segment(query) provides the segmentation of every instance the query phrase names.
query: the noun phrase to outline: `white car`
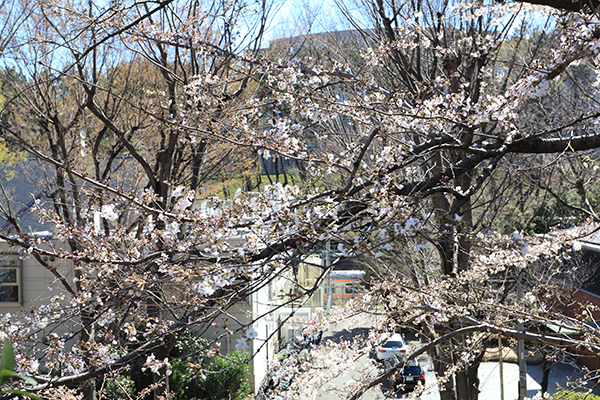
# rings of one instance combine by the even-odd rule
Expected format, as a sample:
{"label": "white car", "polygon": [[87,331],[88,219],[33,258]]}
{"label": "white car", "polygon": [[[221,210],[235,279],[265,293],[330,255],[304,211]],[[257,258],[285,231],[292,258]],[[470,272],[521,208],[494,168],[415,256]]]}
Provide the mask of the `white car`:
{"label": "white car", "polygon": [[402,335],[395,333],[390,336],[390,334],[385,334],[381,335],[380,339],[380,343],[384,343],[377,346],[375,353],[376,360],[384,360],[390,357],[395,354],[400,358],[406,357],[407,348],[406,344]]}

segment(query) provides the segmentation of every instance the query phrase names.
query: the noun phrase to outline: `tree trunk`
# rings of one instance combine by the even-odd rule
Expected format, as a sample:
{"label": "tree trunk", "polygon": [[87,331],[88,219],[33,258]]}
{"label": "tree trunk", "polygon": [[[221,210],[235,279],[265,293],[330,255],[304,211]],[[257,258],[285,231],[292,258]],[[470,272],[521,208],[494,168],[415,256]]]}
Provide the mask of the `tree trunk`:
{"label": "tree trunk", "polygon": [[[91,367],[92,365],[91,358],[93,354],[89,354],[89,347],[87,343],[94,339],[95,334],[94,325],[94,320],[90,313],[82,309],[81,314],[82,329],[81,336],[81,342],[84,347],[84,360],[85,364]],[[91,379],[83,383],[81,390],[83,394],[83,400],[96,400],[96,395],[95,379]]]}
{"label": "tree trunk", "polygon": [[[89,313],[82,311],[82,323],[83,327],[81,335],[81,342],[84,344],[90,341],[94,336],[94,332],[93,319],[89,317]],[[86,381],[82,385],[81,389],[83,396],[83,400],[96,400],[96,390],[95,379],[91,379]],[[84,360],[87,365],[91,365],[89,354],[87,354],[89,350],[89,346],[85,351],[84,356]]]}
{"label": "tree trunk", "polygon": [[[153,393],[154,400],[158,400],[166,397],[169,393],[169,381],[165,367],[160,369],[158,374],[152,374],[153,382],[155,386]],[[153,353],[158,360],[163,360],[167,358],[177,339],[173,336],[168,338],[168,341],[161,346],[153,350]],[[157,320],[161,320],[160,306],[156,302],[152,296],[149,296],[147,300],[147,308],[148,316]],[[160,290],[153,289],[155,295],[160,295]],[[164,384],[160,383],[164,378]]]}
{"label": "tree trunk", "polygon": [[[449,216],[455,220],[456,224],[455,226],[457,238],[456,239],[457,262],[456,269],[457,271],[465,271],[469,269],[471,245],[471,239],[470,235],[472,231],[473,224],[473,220],[471,199],[467,198],[460,208],[460,216]],[[472,182],[472,172],[466,171],[458,180],[459,184],[463,191],[471,186]],[[459,222],[455,219],[460,219]]]}
{"label": "tree trunk", "polygon": [[[451,375],[446,381],[444,377],[449,365],[450,367],[453,363],[452,350],[452,346],[450,342],[448,342],[435,347],[431,350],[429,352],[435,374],[438,381],[440,393],[440,400],[456,400],[456,396],[454,384],[454,379]],[[428,323],[423,323],[423,334],[431,340],[436,337],[438,329]]]}
{"label": "tree trunk", "polygon": [[446,381],[442,379],[448,369],[453,363],[451,346],[448,343],[443,345],[435,347],[430,353],[435,373],[438,380],[440,395],[440,400],[457,400],[453,376],[449,376]]}
{"label": "tree trunk", "polygon": [[549,380],[549,376],[551,368],[553,364],[553,362],[548,360],[545,356],[544,359],[541,364],[541,366],[543,374],[541,384],[541,391],[542,393],[546,393],[548,392]]}
{"label": "tree trunk", "polygon": [[463,370],[459,371],[456,376],[456,384],[457,400],[478,400],[479,388],[478,370],[480,362],[474,362],[468,366]]}

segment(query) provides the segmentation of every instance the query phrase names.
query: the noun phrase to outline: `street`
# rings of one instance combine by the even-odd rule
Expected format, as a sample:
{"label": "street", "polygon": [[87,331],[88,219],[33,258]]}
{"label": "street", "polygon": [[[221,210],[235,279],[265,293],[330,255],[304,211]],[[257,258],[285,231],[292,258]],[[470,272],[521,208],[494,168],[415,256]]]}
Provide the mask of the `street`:
{"label": "street", "polygon": [[[564,388],[571,388],[569,382],[573,382],[583,377],[582,364],[568,356],[563,361],[554,365],[551,370],[549,384],[549,393],[554,393]],[[480,391],[479,400],[501,400],[501,394],[498,362],[484,362],[479,367]],[[439,400],[439,393],[433,368],[429,355],[425,354],[418,357],[417,361],[425,372],[426,388],[422,395],[418,398],[422,400]],[[331,383],[333,387],[340,388],[350,379],[359,380],[367,372],[376,373],[373,369],[379,367],[379,372],[383,371],[378,363],[373,367],[367,354],[358,359],[354,370],[333,380]],[[503,362],[504,390],[504,399],[511,400],[518,398],[518,365],[514,363]],[[539,365],[527,365],[527,380],[528,396],[531,397],[538,393],[541,387],[542,372]],[[349,340],[356,335],[365,335],[370,328],[364,326],[350,329],[340,327],[336,330],[325,335],[324,339],[336,341],[343,340]],[[362,399],[369,400],[389,398],[387,382],[377,387],[372,388],[363,395]],[[314,400],[334,400],[338,399],[333,391],[321,390]],[[415,337],[407,334],[406,341],[409,348],[415,348],[421,344]],[[587,388],[591,389],[594,394],[600,395],[600,387],[596,381],[587,382]],[[584,391],[580,387],[578,391]]]}
{"label": "street", "polygon": [[[430,359],[428,355],[421,355],[417,360],[421,366],[425,373],[426,385],[426,390],[419,398],[423,400],[439,400],[439,393]],[[335,387],[341,388],[349,379],[358,380],[368,372],[374,372],[369,361],[369,355],[365,354],[357,360],[355,369],[349,373],[335,379],[330,383]],[[331,340],[335,341],[346,340],[350,340],[357,335],[366,335],[371,327],[364,326],[348,329],[339,325],[336,330],[329,332],[324,335],[324,340]],[[387,382],[377,387],[372,388],[363,395],[361,399],[368,400],[390,398],[388,391],[388,385]],[[337,400],[338,398],[330,391],[321,390],[314,400]],[[410,339],[406,341],[409,348],[416,346],[418,343]],[[379,363],[375,363],[379,373],[383,372]]]}

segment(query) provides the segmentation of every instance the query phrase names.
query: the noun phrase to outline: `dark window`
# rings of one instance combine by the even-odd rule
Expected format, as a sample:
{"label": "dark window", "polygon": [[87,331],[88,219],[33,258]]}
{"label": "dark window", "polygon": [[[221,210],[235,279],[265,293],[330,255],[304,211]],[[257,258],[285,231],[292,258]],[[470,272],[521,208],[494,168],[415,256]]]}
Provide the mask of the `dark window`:
{"label": "dark window", "polygon": [[17,255],[12,254],[8,255],[0,255],[0,303],[20,303],[20,261]]}
{"label": "dark window", "polygon": [[17,272],[16,268],[0,268],[0,284],[11,283],[17,283]]}
{"label": "dark window", "polygon": [[403,373],[405,375],[421,375],[422,373],[421,369],[417,366],[410,366],[404,368]]}
{"label": "dark window", "polygon": [[405,345],[401,342],[397,341],[389,341],[382,347],[389,348],[400,348],[404,346]]}
{"label": "dark window", "polygon": [[19,302],[18,286],[0,286],[0,302],[12,302],[16,303]]}

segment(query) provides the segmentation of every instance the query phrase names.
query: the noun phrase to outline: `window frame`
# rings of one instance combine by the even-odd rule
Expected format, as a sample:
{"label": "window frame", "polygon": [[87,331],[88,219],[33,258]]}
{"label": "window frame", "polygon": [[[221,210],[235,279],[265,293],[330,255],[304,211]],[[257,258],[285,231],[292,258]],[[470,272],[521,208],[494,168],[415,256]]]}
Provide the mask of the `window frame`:
{"label": "window frame", "polygon": [[14,269],[16,273],[16,277],[15,282],[0,282],[0,287],[17,287],[17,301],[0,301],[0,307],[5,306],[23,306],[23,295],[22,272],[22,261],[18,254],[10,253],[0,253],[0,270],[5,269]]}

